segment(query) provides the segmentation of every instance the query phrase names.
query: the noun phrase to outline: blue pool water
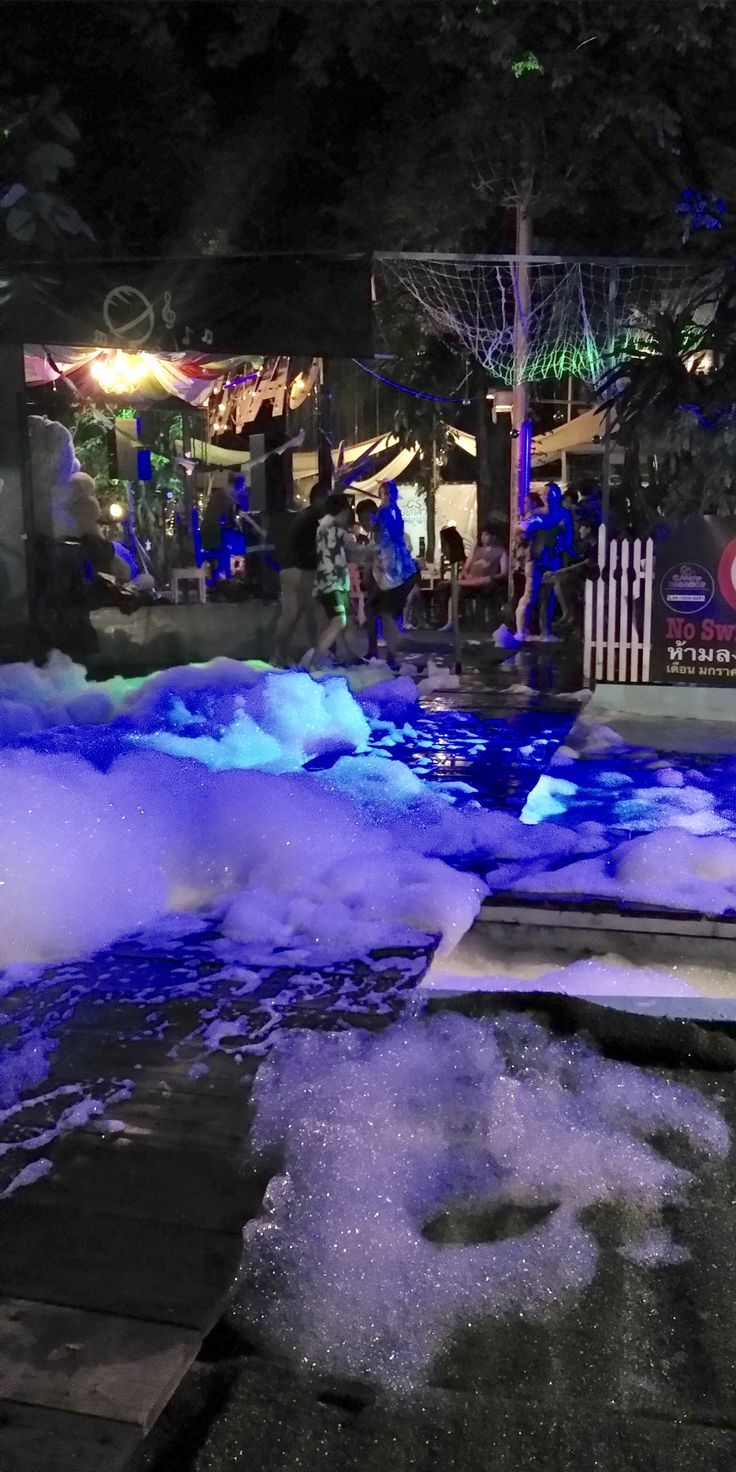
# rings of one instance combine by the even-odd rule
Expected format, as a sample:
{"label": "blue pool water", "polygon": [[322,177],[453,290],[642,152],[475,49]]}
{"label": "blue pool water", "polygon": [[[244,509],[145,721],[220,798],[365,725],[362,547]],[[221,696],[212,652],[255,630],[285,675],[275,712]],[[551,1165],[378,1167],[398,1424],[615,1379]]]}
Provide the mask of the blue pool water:
{"label": "blue pool water", "polygon": [[555,750],[565,739],[574,719],[571,712],[527,710],[489,715],[457,710],[426,710],[411,722],[413,735],[387,748],[391,757],[401,760],[428,781],[462,782],[472,786],[484,806],[520,815],[529,794],[548,765]]}
{"label": "blue pool water", "polygon": [[624,747],[604,757],[590,757],[540,775],[527,800],[523,816],[527,824],[548,820],[574,827],[591,822],[603,824],[613,840],[629,838],[669,825],[672,821],[701,833],[717,831],[710,821],[703,827],[703,813],[714,813],[724,826],[736,824],[736,760],[730,755],[659,752],[639,747]]}
{"label": "blue pool water", "polygon": [[[484,806],[503,809],[518,815],[541,774],[545,771],[556,748],[564,741],[575,717],[571,711],[507,710],[493,714],[442,708],[423,708],[419,715],[412,715],[410,727],[397,743],[382,747],[382,733],[377,733],[375,744],[429,781],[460,782],[470,785]],[[6,744],[55,755],[80,755],[103,772],[108,770],[113,761],[129,749],[127,722],[118,721],[108,725],[51,728]],[[334,752],[307,764],[312,770],[332,765],[339,753]]]}

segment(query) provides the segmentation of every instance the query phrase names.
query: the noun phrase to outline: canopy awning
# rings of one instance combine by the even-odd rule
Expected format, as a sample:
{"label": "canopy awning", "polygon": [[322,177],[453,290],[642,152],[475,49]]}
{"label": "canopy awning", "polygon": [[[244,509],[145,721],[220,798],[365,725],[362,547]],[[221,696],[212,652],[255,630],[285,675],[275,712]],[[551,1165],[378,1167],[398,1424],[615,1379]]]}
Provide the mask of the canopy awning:
{"label": "canopy awning", "polygon": [[[225,376],[241,359],[216,359],[203,355],[180,355],[168,357],[146,352],[125,355],[134,364],[138,375],[135,387],[120,393],[134,406],[136,402],[176,397],[194,406],[203,405]],[[99,348],[71,348],[30,344],[24,350],[24,371],[26,383],[30,386],[46,385],[57,381],[61,377],[68,378],[78,392],[86,397],[105,397],[104,387],[96,379],[96,366],[111,360],[120,360],[123,355]],[[115,389],[109,389],[110,398],[115,396]]]}
{"label": "canopy awning", "polygon": [[[366,457],[380,457],[395,448],[396,452],[373,473],[350,482],[347,488],[350,492],[361,492],[375,495],[383,481],[400,477],[411,464],[417,453],[416,448],[401,447],[397,435],[389,433],[375,439],[344,447],[342,453],[343,463],[349,466]],[[198,439],[192,439],[189,458],[210,469],[241,470],[247,477],[250,467],[250,454],[248,450],[226,449]],[[301,451],[297,449],[292,455],[293,476],[298,488],[304,481],[310,486],[319,478],[317,451]],[[118,431],[132,440],[137,438],[136,419],[116,420]],[[183,456],[182,442],[176,442],[176,451]]]}
{"label": "canopy awning", "polygon": [[448,432],[451,439],[456,446],[464,451],[472,457],[476,457],[476,437],[465,431],[458,429],[453,426],[448,426]]}
{"label": "canopy awning", "polygon": [[[597,406],[553,429],[532,439],[532,464],[541,465],[559,459],[562,454],[590,454],[603,453],[606,428],[605,422],[606,410]],[[451,439],[457,446],[473,457],[477,454],[475,436],[449,425],[448,430]],[[611,410],[611,434],[615,437],[616,427],[615,418]]]}
{"label": "canopy awning", "polygon": [[[558,459],[562,453],[592,454],[602,453],[606,427],[606,409],[595,407],[543,434],[534,437],[532,441],[532,461],[538,463]],[[616,423],[611,413],[610,433],[615,434]]]}

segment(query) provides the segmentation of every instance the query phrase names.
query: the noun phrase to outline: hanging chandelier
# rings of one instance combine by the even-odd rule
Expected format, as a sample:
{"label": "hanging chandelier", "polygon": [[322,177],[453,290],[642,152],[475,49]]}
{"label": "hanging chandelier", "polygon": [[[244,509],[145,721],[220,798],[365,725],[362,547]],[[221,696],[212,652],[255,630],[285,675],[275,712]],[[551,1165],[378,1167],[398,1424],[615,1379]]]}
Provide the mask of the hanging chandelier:
{"label": "hanging chandelier", "polygon": [[92,364],[91,373],[104,392],[112,394],[129,394],[135,392],[149,371],[146,354],[127,353],[121,350],[102,354]]}

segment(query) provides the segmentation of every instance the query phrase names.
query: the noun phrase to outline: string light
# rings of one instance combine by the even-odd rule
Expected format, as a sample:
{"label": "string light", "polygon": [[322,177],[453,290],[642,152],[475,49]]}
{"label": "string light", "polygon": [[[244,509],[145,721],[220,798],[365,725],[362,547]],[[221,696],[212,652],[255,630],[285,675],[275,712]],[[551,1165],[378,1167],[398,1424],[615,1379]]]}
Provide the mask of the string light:
{"label": "string light", "polygon": [[123,520],[124,512],[123,508],[117,501],[110,504],[108,509],[110,518],[115,521],[119,522]]}

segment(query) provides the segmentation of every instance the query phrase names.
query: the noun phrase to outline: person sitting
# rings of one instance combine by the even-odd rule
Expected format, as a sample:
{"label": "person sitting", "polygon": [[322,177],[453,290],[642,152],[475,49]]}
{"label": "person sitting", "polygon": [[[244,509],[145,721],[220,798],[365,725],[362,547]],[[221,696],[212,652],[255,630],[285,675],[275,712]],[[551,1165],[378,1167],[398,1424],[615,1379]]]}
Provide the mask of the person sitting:
{"label": "person sitting", "polygon": [[571,632],[579,620],[580,605],[584,594],[584,589],[586,581],[596,581],[600,575],[597,547],[598,523],[594,512],[583,512],[578,517],[575,560],[558,570],[545,573],[543,582],[551,583],[560,606],[562,616],[556,625],[559,632]]}
{"label": "person sitting", "polygon": [[[480,595],[489,597],[496,593],[505,592],[508,579],[508,555],[499,531],[485,526],[481,531],[476,546],[467,558],[459,574],[458,583],[460,599]],[[453,626],[449,615],[443,629],[448,630]],[[449,607],[452,589],[448,585],[446,592]]]}
{"label": "person sitting", "polygon": [[490,586],[502,584],[508,575],[508,555],[500,534],[490,527],[484,527],[481,531],[476,546],[468,557],[459,577],[461,587],[487,590]]}

